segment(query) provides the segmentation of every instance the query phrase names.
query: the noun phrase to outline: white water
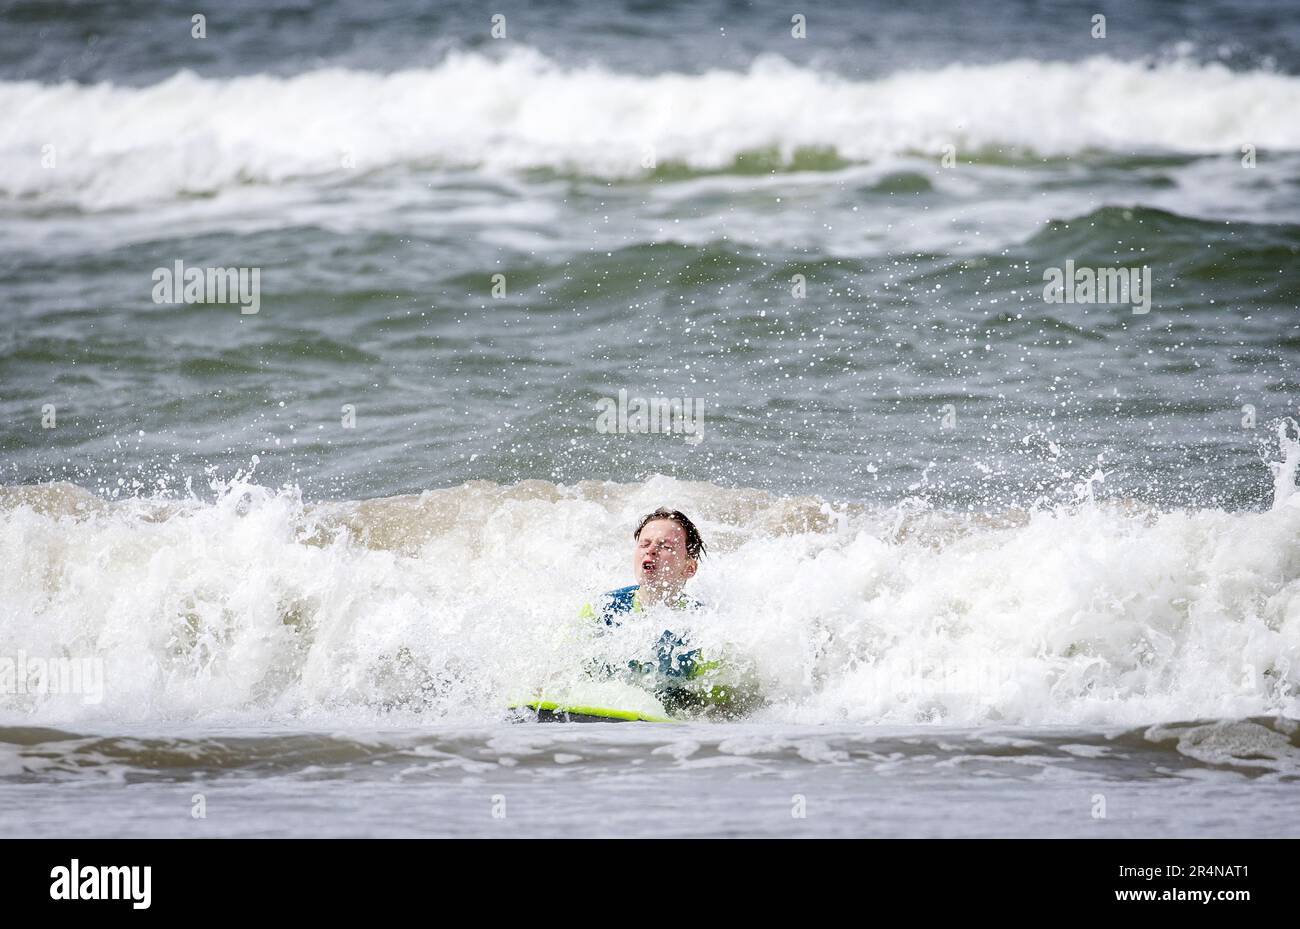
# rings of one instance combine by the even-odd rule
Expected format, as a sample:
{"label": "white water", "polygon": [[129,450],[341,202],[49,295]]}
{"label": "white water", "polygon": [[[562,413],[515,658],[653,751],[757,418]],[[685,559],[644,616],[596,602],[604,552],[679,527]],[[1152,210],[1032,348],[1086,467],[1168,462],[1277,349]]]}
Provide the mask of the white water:
{"label": "white water", "polygon": [[[185,71],[149,88],[0,81],[0,198],[32,198],[94,209],[120,207],[249,184],[275,184],[294,177],[342,178],[409,163],[502,170],[548,168],[606,177],[643,176],[649,163],[679,163],[700,170],[728,168],[741,153],[774,149],[788,162],[799,149],[833,150],[842,159],[861,162],[906,153],[938,158],[945,144],[955,145],[960,156],[986,150],[1064,156],[1092,149],[1124,153],[1151,151],[1239,155],[1244,143],[1263,151],[1300,150],[1300,121],[1276,116],[1300,111],[1300,78],[1269,72],[1235,73],[1219,65],[1176,62],[1154,66],[1099,57],[1067,63],[1020,60],[985,66],[953,65],[856,82],[765,55],[747,70],[641,76],[561,65],[528,48],[501,58],[456,52],[434,67],[385,74],[330,68],[284,78],[263,75],[207,80]],[[53,167],[42,163],[45,146],[53,146]]]}
{"label": "white water", "polygon": [[[178,722],[330,725],[384,720],[384,705],[402,704],[400,718],[488,723],[519,687],[575,679],[589,656],[614,647],[634,656],[669,624],[735,673],[751,675],[771,701],[756,718],[771,721],[1105,726],[1211,717],[1300,714],[1300,507],[1289,505],[1300,448],[1284,434],[1277,505],[1271,512],[1172,511],[1093,503],[990,518],[929,511],[913,502],[885,512],[837,509],[821,502],[656,478],[639,485],[470,484],[413,497],[308,506],[296,494],[239,482],[222,486],[216,501],[104,503],[73,487],[11,488],[0,505],[0,656],[93,657],[103,661],[103,702],[75,694],[0,694],[0,723]],[[631,528],[640,514],[668,502],[696,516],[712,549],[691,589],[711,606],[696,617],[650,617],[642,630],[597,646],[574,615],[585,599],[631,581]]]}

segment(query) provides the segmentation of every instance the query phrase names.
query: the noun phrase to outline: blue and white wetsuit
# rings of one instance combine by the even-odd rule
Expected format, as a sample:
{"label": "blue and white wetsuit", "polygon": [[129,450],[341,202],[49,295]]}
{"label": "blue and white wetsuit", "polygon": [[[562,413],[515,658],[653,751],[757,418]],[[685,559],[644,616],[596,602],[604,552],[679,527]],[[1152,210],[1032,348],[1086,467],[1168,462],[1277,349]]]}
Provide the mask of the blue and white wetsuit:
{"label": "blue and white wetsuit", "polygon": [[[686,680],[697,678],[706,671],[717,666],[717,662],[704,662],[698,649],[689,649],[686,640],[666,629],[656,642],[656,660],[652,662],[629,661],[628,669],[640,674],[658,674],[664,678]],[[625,618],[631,614],[644,612],[639,597],[639,585],[632,585],[605,593],[594,610],[589,603],[582,611],[582,617],[602,620],[607,627],[619,626]],[[674,609],[697,609],[703,606],[701,602],[686,595],[682,595],[668,606]]]}

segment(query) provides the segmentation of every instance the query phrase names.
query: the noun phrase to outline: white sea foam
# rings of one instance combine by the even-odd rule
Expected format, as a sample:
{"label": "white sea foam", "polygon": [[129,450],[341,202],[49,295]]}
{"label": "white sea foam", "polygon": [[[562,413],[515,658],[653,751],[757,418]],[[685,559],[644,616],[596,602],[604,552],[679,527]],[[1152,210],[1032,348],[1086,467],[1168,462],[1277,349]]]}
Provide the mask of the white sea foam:
{"label": "white sea foam", "polygon": [[[933,511],[911,504],[890,510],[836,509],[818,501],[657,478],[635,485],[470,484],[413,497],[308,506],[295,494],[236,482],[211,501],[106,503],[68,487],[10,488],[0,506],[0,654],[96,657],[104,661],[103,701],[95,705],[58,694],[0,694],[0,723],[296,721],[314,726],[377,719],[394,706],[428,720],[490,721],[520,688],[576,680],[593,653],[648,647],[666,624],[761,687],[770,702],[758,718],[791,722],[1122,725],[1211,717],[1300,714],[1300,508],[1281,504],[1269,512],[1171,511],[1093,503],[989,518]],[[710,606],[699,615],[652,616],[612,644],[594,644],[575,612],[594,593],[630,582],[631,529],[640,513],[669,502],[697,516],[713,548],[693,588]]]}
{"label": "white sea foam", "polygon": [[[1220,65],[1177,62],[1151,66],[1099,57],[1070,63],[1021,60],[985,66],[952,65],[857,82],[765,55],[747,70],[642,76],[560,64],[526,48],[503,58],[456,52],[434,67],[384,74],[331,68],[288,77],[254,76],[210,80],[183,72],[151,87],[0,82],[0,195],[105,208],[303,177],[338,178],[404,163],[506,170],[548,168],[598,176],[625,177],[646,173],[647,157],[700,170],[727,169],[745,152],[775,151],[788,163],[799,150],[830,150],[847,161],[867,161],[908,152],[938,157],[944,144],[954,144],[961,156],[980,149],[1062,156],[1088,150],[1239,154],[1244,143],[1262,150],[1300,150],[1300,121],[1285,117],[1300,111],[1300,78],[1269,72],[1233,72]],[[54,167],[42,166],[42,150],[53,145]]]}

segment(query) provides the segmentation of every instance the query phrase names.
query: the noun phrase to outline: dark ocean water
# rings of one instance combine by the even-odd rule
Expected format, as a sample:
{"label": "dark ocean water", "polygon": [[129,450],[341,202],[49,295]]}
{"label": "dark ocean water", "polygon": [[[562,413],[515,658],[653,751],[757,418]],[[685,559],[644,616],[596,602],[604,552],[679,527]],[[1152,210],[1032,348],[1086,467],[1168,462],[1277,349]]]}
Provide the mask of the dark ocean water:
{"label": "dark ocean water", "polygon": [[[1269,479],[1243,405],[1260,425],[1295,411],[1300,190],[1300,15],[1286,4],[1122,5],[1110,10],[1105,39],[1069,4],[838,5],[811,12],[809,39],[792,39],[786,14],[743,4],[528,6],[506,11],[506,39],[491,39],[491,14],[458,5],[227,4],[191,39],[188,8],[171,4],[9,4],[1,50],[0,286],[10,324],[0,337],[0,446],[7,483],[64,478],[107,493],[174,489],[211,466],[227,477],[257,457],[259,480],[296,483],[310,496],[357,500],[470,481],[642,479],[652,474],[889,504],[918,488],[939,505],[1012,505],[1065,493],[1101,467],[1105,493],[1181,505],[1264,506]],[[1150,312],[1122,304],[1044,304],[1043,271],[1069,260],[1092,267],[1151,267]],[[630,397],[694,398],[704,405],[704,440],[597,432],[596,404],[624,389]],[[261,306],[153,303],[153,271],[184,266],[260,268]],[[1241,144],[1256,145],[1255,168],[1242,167]]]}
{"label": "dark ocean water", "polygon": [[[173,3],[0,3],[0,655],[102,661],[100,701],[64,694],[0,693],[0,776],[10,797],[80,796],[85,802],[25,807],[15,832],[123,834],[136,827],[97,813],[125,786],[145,832],[179,834],[191,821],[163,822],[177,780],[215,778],[238,814],[219,833],[401,834],[407,782],[437,771],[452,808],[474,809],[498,781],[527,795],[559,780],[611,794],[604,818],[585,818],[577,793],[524,823],[519,832],[682,834],[684,830],[617,812],[618,791],[649,792],[641,765],[699,800],[702,832],[784,834],[726,803],[733,766],[788,825],[789,779],[808,778],[837,813],[810,834],[990,834],[1031,807],[1021,834],[1086,834],[1098,778],[1139,796],[1118,834],[1297,834],[1297,818],[1275,814],[1295,779],[1294,717],[1300,716],[1300,512],[1292,503],[1300,450],[1284,427],[1300,406],[1300,7],[1286,2],[818,4],[794,37],[791,9],[747,3],[594,4],[237,3],[210,10],[197,39],[192,8]],[[556,639],[585,598],[626,582],[628,533],[640,514],[666,502],[697,515],[714,553],[692,586],[712,606],[692,634],[760,679],[768,702],[753,719],[636,733],[507,726],[499,709],[521,682],[572,673]],[[1045,277],[1064,268],[1133,270],[1143,290],[1077,302],[1045,301]],[[168,302],[156,288],[183,269],[244,269],[247,298]],[[661,431],[603,429],[603,409],[670,399],[697,415]],[[342,784],[339,819],[295,819],[319,777]],[[432,689],[391,669],[402,649],[441,683]],[[992,762],[981,738],[1026,740]],[[495,827],[468,817],[443,831],[479,835]],[[926,803],[890,786],[900,764]],[[960,797],[995,784],[982,809]]]}

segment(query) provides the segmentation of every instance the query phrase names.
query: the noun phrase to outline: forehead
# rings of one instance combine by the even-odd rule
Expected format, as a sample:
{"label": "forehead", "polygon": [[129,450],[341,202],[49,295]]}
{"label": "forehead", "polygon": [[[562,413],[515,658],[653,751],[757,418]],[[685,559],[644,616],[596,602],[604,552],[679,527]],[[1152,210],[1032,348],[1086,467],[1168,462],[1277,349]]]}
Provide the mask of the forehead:
{"label": "forehead", "polygon": [[639,536],[639,541],[652,540],[668,540],[685,541],[685,532],[681,525],[674,520],[668,519],[656,519],[646,524],[642,529]]}

